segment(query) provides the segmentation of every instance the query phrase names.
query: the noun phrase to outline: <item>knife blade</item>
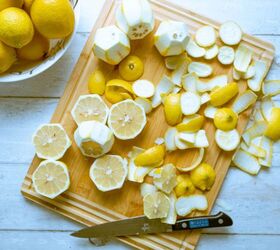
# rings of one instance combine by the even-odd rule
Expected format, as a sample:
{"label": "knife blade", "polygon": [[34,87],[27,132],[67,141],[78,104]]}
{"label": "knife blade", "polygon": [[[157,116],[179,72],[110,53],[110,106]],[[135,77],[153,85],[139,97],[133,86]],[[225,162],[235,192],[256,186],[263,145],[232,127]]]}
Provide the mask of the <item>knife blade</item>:
{"label": "knife blade", "polygon": [[127,236],[147,234],[152,234],[184,230],[188,230],[206,228],[220,227],[231,226],[233,223],[232,219],[226,214],[222,212],[220,212],[215,215],[204,216],[181,219],[179,220],[173,225],[162,223],[160,219],[149,219],[145,216],[135,217],[117,221],[111,222],[106,223],[85,228],[78,231],[72,233],[71,236],[82,238],[99,238],[106,237]]}

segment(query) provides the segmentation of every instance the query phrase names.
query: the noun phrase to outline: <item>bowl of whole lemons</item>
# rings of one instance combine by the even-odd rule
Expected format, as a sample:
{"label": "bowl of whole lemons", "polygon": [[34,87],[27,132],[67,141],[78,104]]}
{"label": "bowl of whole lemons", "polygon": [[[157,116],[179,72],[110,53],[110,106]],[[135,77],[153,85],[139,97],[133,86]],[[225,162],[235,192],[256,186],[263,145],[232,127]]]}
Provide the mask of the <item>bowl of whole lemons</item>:
{"label": "bowl of whole lemons", "polygon": [[63,56],[70,44],[76,31],[79,18],[80,9],[79,0],[0,0],[0,82],[12,82],[27,79],[39,74],[49,68]]}

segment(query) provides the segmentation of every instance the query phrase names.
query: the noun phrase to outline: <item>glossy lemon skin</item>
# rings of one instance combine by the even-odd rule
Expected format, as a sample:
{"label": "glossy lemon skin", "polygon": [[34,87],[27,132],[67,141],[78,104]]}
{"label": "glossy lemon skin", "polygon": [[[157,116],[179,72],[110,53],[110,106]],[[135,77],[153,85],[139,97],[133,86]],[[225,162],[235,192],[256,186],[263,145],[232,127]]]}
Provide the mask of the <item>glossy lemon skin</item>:
{"label": "glossy lemon skin", "polygon": [[119,71],[120,75],[124,80],[129,81],[134,81],[138,79],[142,76],[144,71],[144,67],[143,63],[139,57],[131,55],[131,56],[126,57],[119,65]]}
{"label": "glossy lemon skin", "polygon": [[138,166],[151,166],[158,165],[158,163],[162,162],[165,155],[165,147],[162,145],[157,145],[155,146],[150,148],[146,150],[142,153],[137,156],[134,160],[135,165]]}
{"label": "glossy lemon skin", "polygon": [[0,74],[8,70],[16,60],[16,53],[15,49],[10,47],[6,45],[0,41]]}
{"label": "glossy lemon skin", "polygon": [[21,8],[23,4],[24,1],[22,0],[1,0],[0,3],[0,11],[1,11],[9,7],[14,7]]}
{"label": "glossy lemon skin", "polygon": [[268,124],[267,128],[265,132],[265,136],[266,136],[271,139],[275,141],[280,139],[280,108],[276,107],[273,107],[271,111],[271,116],[269,122],[268,120]]}
{"label": "glossy lemon skin", "polygon": [[181,122],[182,118],[181,102],[180,101],[181,95],[179,94],[170,94],[166,96],[164,100],[164,110],[165,116],[167,123],[171,126],[173,126]]}
{"label": "glossy lemon skin", "polygon": [[177,125],[176,127],[179,132],[196,132],[201,129],[204,123],[205,119],[202,115],[198,115],[198,116],[191,120],[185,123],[186,122],[183,122]]}
{"label": "glossy lemon skin", "polygon": [[106,81],[105,77],[102,71],[100,70],[95,70],[90,76],[88,82],[88,89],[90,94],[96,94],[103,95],[105,91]]}
{"label": "glossy lemon skin", "polygon": [[237,123],[238,119],[238,116],[232,109],[228,108],[221,108],[216,111],[214,117],[214,123],[216,127],[216,128],[220,129],[224,131],[228,131],[233,129],[236,128]]}

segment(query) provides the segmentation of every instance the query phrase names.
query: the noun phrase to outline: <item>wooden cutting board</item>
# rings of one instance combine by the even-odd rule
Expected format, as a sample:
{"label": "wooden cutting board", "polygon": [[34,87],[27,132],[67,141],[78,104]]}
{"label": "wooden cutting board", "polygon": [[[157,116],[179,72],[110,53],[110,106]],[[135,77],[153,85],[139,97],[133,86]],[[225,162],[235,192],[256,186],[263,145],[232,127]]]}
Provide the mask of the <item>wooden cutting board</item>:
{"label": "wooden cutting board", "polygon": [[[74,69],[69,82],[51,121],[55,123],[61,123],[74,143],[61,160],[68,165],[71,178],[71,185],[68,191],[53,200],[48,199],[35,193],[32,184],[31,176],[41,160],[35,156],[23,183],[21,191],[25,197],[43,206],[53,210],[87,226],[98,224],[143,214],[143,207],[138,184],[127,181],[121,190],[104,193],[97,190],[89,177],[89,169],[94,159],[84,157],[75,144],[72,136],[77,126],[71,117],[70,112],[80,94],[87,94],[87,80],[90,74],[97,67],[105,72],[108,79],[118,76],[116,67],[110,66],[96,59],[92,52],[94,34],[98,28],[113,24],[115,20],[115,11],[120,1],[107,0]],[[137,237],[118,237],[120,241],[140,249],[194,249],[199,239],[200,231],[190,231]],[[217,176],[214,186],[206,195],[209,203],[209,209],[204,213],[195,213],[191,215],[209,214],[224,180],[231,161],[233,153],[227,153],[220,150],[214,142],[214,133],[215,129],[211,121],[207,121],[204,127],[207,133],[210,145],[206,152],[204,160],[215,168]],[[148,123],[140,137],[130,141],[116,141],[111,153],[126,156],[133,145],[145,148],[152,146],[155,139],[163,136],[167,128],[162,108],[161,106],[148,115]],[[211,25],[217,30],[220,24],[210,19],[169,3],[163,0],[151,0],[152,7],[156,18],[156,28],[161,20],[171,19],[186,22],[192,34],[202,25]],[[145,69],[143,78],[149,79],[157,85],[163,74],[171,74],[164,66],[164,61],[153,45],[153,34],[142,40],[131,42],[132,54],[136,54],[144,61]],[[242,42],[248,45],[254,52],[254,58],[267,61],[270,66],[274,56],[274,47],[269,43],[245,34]],[[197,150],[189,150],[181,151],[177,150],[166,157],[166,162],[171,162],[177,165],[190,164],[197,155]],[[214,75],[227,74],[232,81],[232,67],[222,67],[216,59],[210,62],[214,69]],[[251,113],[251,108],[241,114],[239,118],[238,129],[241,134],[244,129]],[[246,81],[239,81],[240,93],[246,89]]]}

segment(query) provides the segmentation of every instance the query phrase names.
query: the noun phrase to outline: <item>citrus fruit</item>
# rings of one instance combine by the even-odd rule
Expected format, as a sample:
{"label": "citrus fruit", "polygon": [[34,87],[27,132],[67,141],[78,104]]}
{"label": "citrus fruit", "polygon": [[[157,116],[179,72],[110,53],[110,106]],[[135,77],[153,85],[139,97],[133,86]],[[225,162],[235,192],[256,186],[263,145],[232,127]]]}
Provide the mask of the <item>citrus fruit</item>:
{"label": "citrus fruit", "polygon": [[45,160],[40,163],[40,164],[34,172],[32,176],[32,179],[35,190],[38,194],[45,196],[51,199],[55,198],[56,197],[68,189],[70,185],[70,180],[68,171],[67,167],[63,162],[51,160]]}
{"label": "citrus fruit", "polygon": [[108,123],[109,127],[113,130],[114,135],[118,138],[123,140],[132,139],[141,133],[144,128],[146,124],[146,117],[144,109],[140,105],[135,102],[131,100],[127,100],[120,102],[113,105],[112,106],[109,113]]}
{"label": "citrus fruit", "polygon": [[12,47],[16,48],[20,48],[24,46],[29,43],[32,39],[34,34],[34,30],[32,22],[30,18],[27,13],[23,10],[15,7],[10,7],[0,12],[0,40],[6,44]]}
{"label": "citrus fruit", "polygon": [[31,42],[21,48],[17,49],[17,54],[20,59],[31,60],[37,60],[41,59],[45,57],[49,50],[49,40],[42,36],[38,33],[35,33],[33,38]]}
{"label": "citrus fruit", "polygon": [[14,7],[21,8],[23,4],[24,1],[22,0],[2,0],[0,3],[0,11],[4,10],[5,9],[10,7]]}
{"label": "citrus fruit", "polygon": [[35,150],[39,158],[55,160],[62,158],[67,149],[71,146],[71,142],[68,136],[63,127],[59,124],[43,124],[37,129],[33,135],[32,142],[33,140],[33,145],[35,146]]}
{"label": "citrus fruit", "polygon": [[153,83],[147,80],[138,80],[134,82],[132,86],[134,92],[136,96],[144,98],[149,98],[153,96],[155,92],[155,88],[153,84]]}
{"label": "citrus fruit", "polygon": [[179,94],[168,94],[164,99],[164,103],[163,101],[164,107],[164,111],[166,120],[168,124],[172,126],[178,124],[182,119],[182,114],[181,103],[180,98],[181,100],[181,95]]}
{"label": "citrus fruit", "polygon": [[176,175],[176,169],[173,164],[167,164],[160,168],[162,169],[159,174],[154,176],[153,179],[154,184],[157,188],[165,193],[170,194],[173,189],[176,185],[177,184]]}
{"label": "citrus fruit", "polygon": [[205,119],[202,115],[196,114],[187,118],[184,118],[183,122],[177,125],[176,127],[179,132],[196,132],[201,129],[204,123]]}
{"label": "citrus fruit", "polygon": [[0,41],[0,74],[8,70],[16,60],[16,53],[15,49],[10,47],[6,45]]}
{"label": "citrus fruit", "polygon": [[90,177],[91,179],[99,190],[104,192],[112,190],[121,188],[122,187],[127,175],[127,162],[121,157],[117,155],[105,155],[95,160],[90,169]]}
{"label": "citrus fruit", "polygon": [[146,98],[137,97],[135,100],[135,102],[139,104],[145,111],[146,115],[147,114],[151,112],[153,108],[152,109],[152,104],[150,100]]}
{"label": "citrus fruit", "polygon": [[231,151],[237,148],[239,144],[240,140],[240,136],[237,130],[235,129],[227,131],[222,131],[224,130],[217,129],[215,135],[215,140],[218,146],[225,151]]}
{"label": "citrus fruit", "polygon": [[95,121],[85,121],[81,123],[80,123],[78,128],[77,129],[74,134],[74,138],[76,143],[80,149],[83,155],[90,157],[96,158],[101,156],[110,151],[113,145],[114,141],[114,137],[112,131],[107,126],[102,123]]}
{"label": "citrus fruit", "polygon": [[73,9],[69,0],[35,0],[31,8],[30,14],[35,27],[37,31],[47,38],[52,39],[64,38],[71,34],[74,29],[75,19]]}
{"label": "citrus fruit", "polygon": [[177,197],[181,197],[180,196],[193,194],[195,191],[195,187],[192,182],[189,175],[187,174],[182,174],[177,176],[177,184],[174,191],[175,191]]}
{"label": "citrus fruit", "polygon": [[143,201],[144,203],[144,214],[150,219],[163,218],[167,216],[169,211],[170,205],[168,197],[163,193],[161,192],[156,192],[154,193],[148,194],[144,197]]}
{"label": "citrus fruit", "polygon": [[100,70],[95,70],[90,76],[88,82],[88,89],[90,94],[96,94],[103,95],[105,91],[105,87],[106,81],[105,77],[102,71]]}
{"label": "citrus fruit", "polygon": [[232,109],[228,108],[220,108],[215,112],[214,119],[214,123],[216,127],[217,128],[226,131],[231,130],[235,128],[238,120],[238,116]]}
{"label": "citrus fruit", "polygon": [[108,116],[109,110],[107,106],[100,96],[96,94],[91,94],[93,95],[81,95],[78,99],[71,112],[73,119],[77,122],[75,123],[79,124],[84,121],[90,121],[92,120],[100,122],[105,124]]}
{"label": "citrus fruit", "polygon": [[271,114],[270,119],[269,119],[267,128],[265,132],[265,136],[266,136],[273,140],[277,140],[280,139],[280,131],[279,127],[280,121],[280,108],[276,107],[273,107],[271,110]]}
{"label": "citrus fruit", "polygon": [[215,171],[212,166],[206,163],[203,163],[191,171],[190,176],[190,178],[194,186],[202,190],[202,191],[209,190],[210,190],[213,185],[215,181],[216,175]]}
{"label": "citrus fruit", "polygon": [[220,87],[213,90],[210,94],[210,103],[214,106],[220,106],[226,103],[236,95],[239,91],[238,86],[236,82],[232,82],[223,87]]}
{"label": "citrus fruit", "polygon": [[127,57],[119,64],[119,71],[120,75],[124,80],[129,81],[134,81],[140,78],[142,75],[144,71],[144,67],[143,63],[139,57],[132,55],[131,55]]}
{"label": "citrus fruit", "polygon": [[162,145],[156,145],[146,150],[138,155],[137,156],[134,160],[135,165],[138,166],[146,166],[157,165],[161,163],[162,163],[163,160],[165,155],[165,147]]}
{"label": "citrus fruit", "polygon": [[35,0],[24,0],[23,9],[28,13],[30,13],[30,10],[32,5]]}

